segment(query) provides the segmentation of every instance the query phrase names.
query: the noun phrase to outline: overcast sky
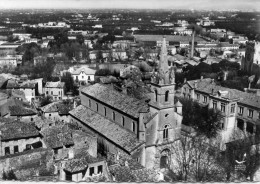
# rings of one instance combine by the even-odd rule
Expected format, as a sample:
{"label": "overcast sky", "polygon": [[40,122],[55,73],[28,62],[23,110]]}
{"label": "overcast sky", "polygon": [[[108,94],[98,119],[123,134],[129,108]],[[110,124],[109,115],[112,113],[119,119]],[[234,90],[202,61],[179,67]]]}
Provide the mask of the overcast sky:
{"label": "overcast sky", "polygon": [[207,8],[214,9],[249,9],[253,8],[259,10],[260,10],[260,0],[0,0],[0,8],[50,8],[87,8],[85,9],[92,8],[132,8],[151,9],[149,8],[156,9],[165,8],[170,9],[168,8],[179,9],[177,8],[184,9],[209,9]]}

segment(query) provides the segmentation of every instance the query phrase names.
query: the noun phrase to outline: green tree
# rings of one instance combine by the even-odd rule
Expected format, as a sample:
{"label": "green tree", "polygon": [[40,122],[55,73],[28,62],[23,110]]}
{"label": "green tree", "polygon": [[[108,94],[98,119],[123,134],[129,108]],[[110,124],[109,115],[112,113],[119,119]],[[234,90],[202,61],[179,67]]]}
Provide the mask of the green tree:
{"label": "green tree", "polygon": [[48,95],[46,96],[41,99],[41,104],[40,102],[41,106],[49,105],[48,104],[52,103],[52,97]]}
{"label": "green tree", "polygon": [[218,110],[212,109],[207,106],[206,107],[202,107],[201,105],[194,101],[190,99],[185,98],[181,98],[179,99],[183,106],[183,118],[182,123],[193,128],[199,133],[204,135],[209,138],[216,137],[221,129],[221,112]]}
{"label": "green tree", "polygon": [[98,63],[102,63],[104,58],[103,59],[103,54],[102,50],[98,50],[96,54],[96,60]]}
{"label": "green tree", "polygon": [[220,138],[210,138],[210,139],[203,135],[199,135],[193,134],[195,135],[183,136],[178,140],[173,143],[171,147],[172,152],[170,157],[172,162],[170,170],[175,174],[170,176],[173,180],[178,181],[201,182],[205,181],[218,182],[225,181],[225,171],[219,161],[221,157],[220,150],[219,151],[220,143]]}

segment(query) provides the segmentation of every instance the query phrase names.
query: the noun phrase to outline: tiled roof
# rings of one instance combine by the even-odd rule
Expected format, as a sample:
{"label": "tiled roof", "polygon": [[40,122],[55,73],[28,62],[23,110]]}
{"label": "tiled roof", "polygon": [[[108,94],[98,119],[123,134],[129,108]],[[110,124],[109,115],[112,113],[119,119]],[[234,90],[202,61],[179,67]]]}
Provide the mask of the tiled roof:
{"label": "tiled roof", "polygon": [[97,71],[87,67],[80,67],[82,68],[75,69],[72,73],[72,75],[78,75],[82,72],[83,72],[88,75],[95,75],[96,72]]}
{"label": "tiled roof", "polygon": [[71,115],[81,121],[85,124],[93,129],[98,132],[105,137],[123,148],[130,153],[140,145],[143,144],[137,138],[137,136],[133,133],[123,128],[122,127],[106,118],[91,110],[82,105],[81,105],[71,111],[70,112]]}
{"label": "tiled roof", "polygon": [[213,91],[213,95],[215,95],[215,96],[220,94],[220,92],[227,91],[228,91],[228,93],[221,96],[224,98],[228,100],[233,100],[238,99],[240,103],[258,108],[260,108],[260,96],[255,95],[255,94],[244,92],[234,89],[223,87],[214,83],[212,83],[212,79],[206,78],[208,79],[202,79],[187,81],[187,82],[190,86],[194,88],[195,81],[197,81],[197,86],[196,90],[210,94],[212,94],[212,89]]}
{"label": "tiled roof", "polygon": [[94,85],[89,86],[82,89],[82,92],[95,98],[119,110],[136,118],[140,117],[139,116],[139,111],[144,108],[148,109],[148,104],[145,102],[129,96],[116,90],[111,87],[107,85],[98,84],[94,84]]}
{"label": "tiled roof", "polygon": [[10,114],[12,116],[23,116],[36,115],[37,113],[36,111],[32,109],[19,106],[9,106]]}
{"label": "tiled roof", "polygon": [[75,154],[73,159],[68,160],[65,164],[65,168],[64,169],[72,173],[81,171],[85,170],[88,166],[88,164],[99,162],[105,160],[105,158],[99,157],[94,157],[89,154],[86,149],[77,149],[79,150],[74,150],[74,154]]}
{"label": "tiled roof", "polygon": [[66,104],[63,102],[53,102],[49,104],[48,104],[45,106],[41,107],[41,110],[45,113],[57,112],[61,115],[68,115],[70,110],[74,109],[73,108],[73,104]]}
{"label": "tiled roof", "polygon": [[45,88],[63,88],[65,84],[65,82],[62,82],[59,81],[55,82],[47,82],[45,86]]}
{"label": "tiled roof", "polygon": [[[174,42],[187,42],[192,41],[192,36],[188,36],[172,35],[136,35],[134,36],[137,41],[159,41],[163,40],[163,37],[165,37],[167,41]],[[204,39],[199,37],[195,37],[195,41],[205,41]]]}
{"label": "tiled roof", "polygon": [[11,80],[8,80],[6,88],[8,89],[12,89],[27,88],[35,88],[35,82],[27,81],[26,81],[22,83],[18,83],[18,81],[14,79],[9,79]]}
{"label": "tiled roof", "polygon": [[35,123],[28,123],[17,121],[12,121],[12,122],[1,119],[0,122],[1,139],[2,141],[6,141],[15,139],[19,139],[29,137],[33,137],[38,136],[40,135],[34,124]]}
{"label": "tiled roof", "polygon": [[72,130],[65,126],[68,126],[66,125],[62,126],[52,126],[45,129],[41,131],[42,134],[44,138],[43,139],[47,146],[53,148],[57,148],[68,145],[72,145],[74,144],[72,136]]}
{"label": "tiled roof", "polygon": [[109,170],[111,174],[115,176],[116,182],[146,182],[150,181],[150,182],[154,181],[155,177],[157,173],[154,169],[147,169],[142,166],[137,162],[132,159],[128,159],[128,166],[124,166],[125,160],[123,160],[123,163],[109,166]]}

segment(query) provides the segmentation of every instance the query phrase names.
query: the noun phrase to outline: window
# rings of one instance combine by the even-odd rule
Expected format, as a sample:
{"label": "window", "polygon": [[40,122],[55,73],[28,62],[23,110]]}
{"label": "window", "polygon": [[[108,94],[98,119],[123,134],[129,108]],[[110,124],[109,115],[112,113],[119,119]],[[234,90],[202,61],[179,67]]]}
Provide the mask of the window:
{"label": "window", "polygon": [[167,125],[166,124],[163,130],[163,139],[168,139],[168,132],[169,126]]}
{"label": "window", "polygon": [[136,123],[132,122],[132,131],[135,132],[135,124]]}
{"label": "window", "polygon": [[51,91],[51,95],[53,95],[53,91]]}
{"label": "window", "polygon": [[82,79],[84,79],[84,76],[82,76]]}
{"label": "window", "polygon": [[98,174],[101,173],[103,173],[103,166],[101,165],[99,166],[98,167]]}
{"label": "window", "polygon": [[221,112],[225,112],[225,108],[226,104],[225,103],[221,103]]}
{"label": "window", "polygon": [[33,121],[33,118],[31,118],[31,121]]}
{"label": "window", "polygon": [[96,110],[98,113],[98,103],[96,103]]}
{"label": "window", "polygon": [[115,121],[115,111],[114,113],[113,111],[112,116],[113,121]]}
{"label": "window", "polygon": [[217,101],[213,101],[213,109],[217,109]]}
{"label": "window", "polygon": [[254,110],[250,109],[248,111],[248,117],[252,118],[253,116],[253,111]]}
{"label": "window", "polygon": [[58,154],[58,149],[54,149],[54,154]]}
{"label": "window", "polygon": [[154,92],[155,92],[155,101],[157,102],[158,99],[157,98],[158,94],[156,89]]}
{"label": "window", "polygon": [[239,109],[239,114],[242,115],[244,110],[244,108],[240,106]]}
{"label": "window", "polygon": [[26,150],[31,150],[31,145],[30,144],[26,144]]}
{"label": "window", "polygon": [[258,112],[258,119],[260,119],[260,112]]}
{"label": "window", "polygon": [[237,126],[240,130],[244,130],[244,121],[240,119],[237,119]]}
{"label": "window", "polygon": [[5,147],[5,155],[9,155],[10,153],[10,148],[9,147]]}
{"label": "window", "polygon": [[246,131],[251,134],[253,134],[254,130],[254,124],[253,124],[249,122],[247,122]]}
{"label": "window", "polygon": [[235,111],[235,104],[231,104],[231,113],[234,113]]}
{"label": "window", "polygon": [[200,94],[197,94],[197,100],[200,100]]}
{"label": "window", "polygon": [[107,115],[106,108],[105,106],[104,108],[104,115],[106,116]]}
{"label": "window", "polygon": [[88,76],[88,80],[91,80],[90,76]]}
{"label": "window", "polygon": [[52,114],[49,114],[49,118],[51,115]]}
{"label": "window", "polygon": [[207,101],[207,96],[203,96],[203,102],[206,103]]}
{"label": "window", "polygon": [[60,92],[59,90],[59,94],[60,96]]}
{"label": "window", "polygon": [[19,151],[18,146],[14,146],[14,153],[18,153]]}
{"label": "window", "polygon": [[91,107],[91,100],[89,98],[89,107]]}
{"label": "window", "polygon": [[48,95],[48,91],[46,91],[46,95]]}
{"label": "window", "polygon": [[122,126],[126,125],[125,124],[125,119],[126,118],[122,117]]}
{"label": "window", "polygon": [[68,172],[65,172],[65,176],[66,174],[65,179],[67,181],[72,181],[72,174]]}
{"label": "window", "polygon": [[165,102],[168,102],[169,95],[169,91],[166,91],[165,94]]}
{"label": "window", "polygon": [[89,175],[92,176],[94,173],[94,167],[90,167],[89,171]]}

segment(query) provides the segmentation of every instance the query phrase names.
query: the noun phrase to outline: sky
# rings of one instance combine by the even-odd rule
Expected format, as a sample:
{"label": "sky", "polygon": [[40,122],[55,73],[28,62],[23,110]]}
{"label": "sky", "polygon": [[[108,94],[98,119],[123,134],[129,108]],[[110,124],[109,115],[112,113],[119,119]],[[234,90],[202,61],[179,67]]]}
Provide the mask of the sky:
{"label": "sky", "polygon": [[88,9],[95,8],[122,8],[153,9],[238,9],[242,10],[249,9],[255,9],[260,10],[260,0],[0,0],[0,8],[6,9],[35,8],[40,9],[51,8],[55,9],[72,8]]}

